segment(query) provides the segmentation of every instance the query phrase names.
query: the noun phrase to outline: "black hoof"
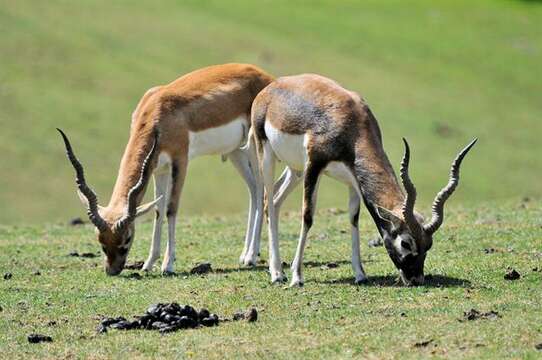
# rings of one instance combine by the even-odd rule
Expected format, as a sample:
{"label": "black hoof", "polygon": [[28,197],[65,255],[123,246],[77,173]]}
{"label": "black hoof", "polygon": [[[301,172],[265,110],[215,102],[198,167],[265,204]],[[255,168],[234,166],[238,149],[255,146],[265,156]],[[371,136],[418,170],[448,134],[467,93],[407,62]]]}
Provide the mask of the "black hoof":
{"label": "black hoof", "polygon": [[368,280],[369,279],[365,278],[360,280],[355,280],[354,283],[356,285],[363,285],[368,284]]}
{"label": "black hoof", "polygon": [[281,278],[273,281],[272,284],[275,285],[280,285],[284,284],[288,282],[288,278],[284,276],[284,277]]}

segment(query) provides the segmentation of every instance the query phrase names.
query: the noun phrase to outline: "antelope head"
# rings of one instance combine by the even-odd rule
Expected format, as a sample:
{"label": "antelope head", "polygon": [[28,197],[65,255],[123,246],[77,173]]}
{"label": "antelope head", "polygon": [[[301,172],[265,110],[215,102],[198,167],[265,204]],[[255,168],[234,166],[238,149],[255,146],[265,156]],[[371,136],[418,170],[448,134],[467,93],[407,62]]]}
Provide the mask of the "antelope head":
{"label": "antelope head", "polygon": [[99,206],[96,194],[86,183],[83,167],[75,155],[67,137],[62,130],[58,129],[63,139],[68,157],[75,170],[79,198],[86,208],[90,222],[95,226],[95,230],[98,240],[105,255],[105,270],[108,275],[117,275],[123,270],[127,256],[132,244],[135,233],[134,219],[147,212],[158,202],[160,198],[141,206],[137,206],[138,199],[142,196],[152,170],[151,164],[156,154],[158,133],[155,132],[152,146],[142,164],[138,181],[128,192],[125,208],[119,209]]}
{"label": "antelope head", "polygon": [[478,140],[475,139],[461,151],[453,161],[448,184],[436,195],[432,207],[432,219],[425,224],[423,217],[414,210],[416,198],[416,189],[409,176],[410,149],[407,141],[403,138],[405,152],[401,163],[400,174],[401,180],[406,192],[406,197],[398,213],[381,207],[377,208],[380,218],[384,220],[387,226],[383,226],[383,240],[388,253],[395,266],[398,268],[402,282],[406,285],[421,285],[424,281],[424,263],[427,253],[431,248],[433,235],[440,227],[444,220],[444,207],[445,203],[455,190],[459,182],[459,173],[462,160]]}

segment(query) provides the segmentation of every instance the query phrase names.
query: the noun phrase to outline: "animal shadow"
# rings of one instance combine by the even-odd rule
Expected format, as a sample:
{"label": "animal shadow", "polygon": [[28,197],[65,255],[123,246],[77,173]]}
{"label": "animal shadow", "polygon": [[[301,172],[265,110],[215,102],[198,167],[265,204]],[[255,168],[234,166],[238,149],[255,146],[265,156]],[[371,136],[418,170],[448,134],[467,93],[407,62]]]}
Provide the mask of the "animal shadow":
{"label": "animal shadow", "polygon": [[[368,276],[368,280],[366,284],[358,285],[354,284],[353,277],[345,277],[337,279],[318,281],[318,283],[327,284],[337,284],[357,286],[388,287],[405,287],[397,276],[393,275],[379,275],[375,276]],[[428,274],[425,279],[425,283],[423,285],[419,285],[418,287],[433,288],[450,288],[457,287],[466,288],[470,287],[471,283],[469,280],[437,274],[437,275]]]}
{"label": "animal shadow", "polygon": [[[136,271],[140,273],[143,279],[151,279],[172,277],[173,278],[177,278],[196,277],[205,276],[209,274],[225,274],[242,272],[251,271],[266,271],[268,266],[260,265],[249,267],[243,267],[221,268],[214,268],[210,271],[208,273],[202,274],[191,273],[190,271],[183,271],[175,272],[164,274],[159,271],[146,272],[142,271]],[[133,272],[128,271],[120,274],[119,277],[128,280],[132,280]]]}
{"label": "animal shadow", "polygon": [[350,264],[350,261],[346,260],[343,260],[339,261],[305,261],[302,266],[309,268],[313,268],[325,266],[329,266],[331,264],[335,266],[345,265]]}

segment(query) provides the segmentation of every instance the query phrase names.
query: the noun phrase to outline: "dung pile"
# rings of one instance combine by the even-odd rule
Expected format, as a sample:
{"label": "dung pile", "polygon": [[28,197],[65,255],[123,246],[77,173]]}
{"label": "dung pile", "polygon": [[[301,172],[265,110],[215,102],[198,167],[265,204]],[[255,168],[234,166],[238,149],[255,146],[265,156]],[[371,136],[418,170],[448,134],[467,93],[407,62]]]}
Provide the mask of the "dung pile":
{"label": "dung pile", "polygon": [[104,334],[108,329],[129,330],[138,329],[157,330],[161,333],[166,333],[175,331],[203,326],[209,327],[218,325],[219,321],[218,315],[210,313],[208,310],[203,308],[198,311],[189,305],[182,306],[175,302],[171,303],[160,303],[151,305],[142,316],[136,316],[134,321],[129,321],[122,317],[102,319],[97,331]]}

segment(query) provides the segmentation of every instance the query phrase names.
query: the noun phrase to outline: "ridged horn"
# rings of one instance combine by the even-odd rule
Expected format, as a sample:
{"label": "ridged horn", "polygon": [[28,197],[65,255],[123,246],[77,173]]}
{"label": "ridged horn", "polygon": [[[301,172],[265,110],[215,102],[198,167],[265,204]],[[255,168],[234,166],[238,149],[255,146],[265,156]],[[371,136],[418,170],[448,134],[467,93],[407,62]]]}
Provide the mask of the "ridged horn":
{"label": "ridged horn", "polygon": [[406,224],[411,231],[416,234],[421,234],[421,226],[417,220],[414,214],[414,207],[416,200],[417,194],[416,189],[410,178],[409,173],[410,151],[409,145],[406,139],[404,137],[403,140],[405,146],[405,150],[403,158],[401,162],[400,173],[401,180],[406,192],[406,197],[402,209],[402,213]]}
{"label": "ridged horn", "polygon": [[463,159],[474,145],[478,141],[475,139],[462,150],[460,152],[454,160],[451,167],[449,183],[436,195],[432,207],[432,217],[430,222],[424,226],[424,230],[429,234],[435,233],[441,226],[444,220],[444,206],[447,200],[452,194],[458,185],[459,179],[460,166]]}
{"label": "ridged horn", "polygon": [[90,220],[96,227],[101,232],[107,231],[109,227],[104,219],[100,215],[98,211],[98,200],[95,193],[87,184],[84,175],[84,170],[82,165],[77,158],[74,153],[70,142],[65,134],[61,129],[57,128],[63,139],[65,145],[67,156],[75,170],[76,174],[76,183],[79,190],[85,197],[87,200],[88,206],[87,213]]}

